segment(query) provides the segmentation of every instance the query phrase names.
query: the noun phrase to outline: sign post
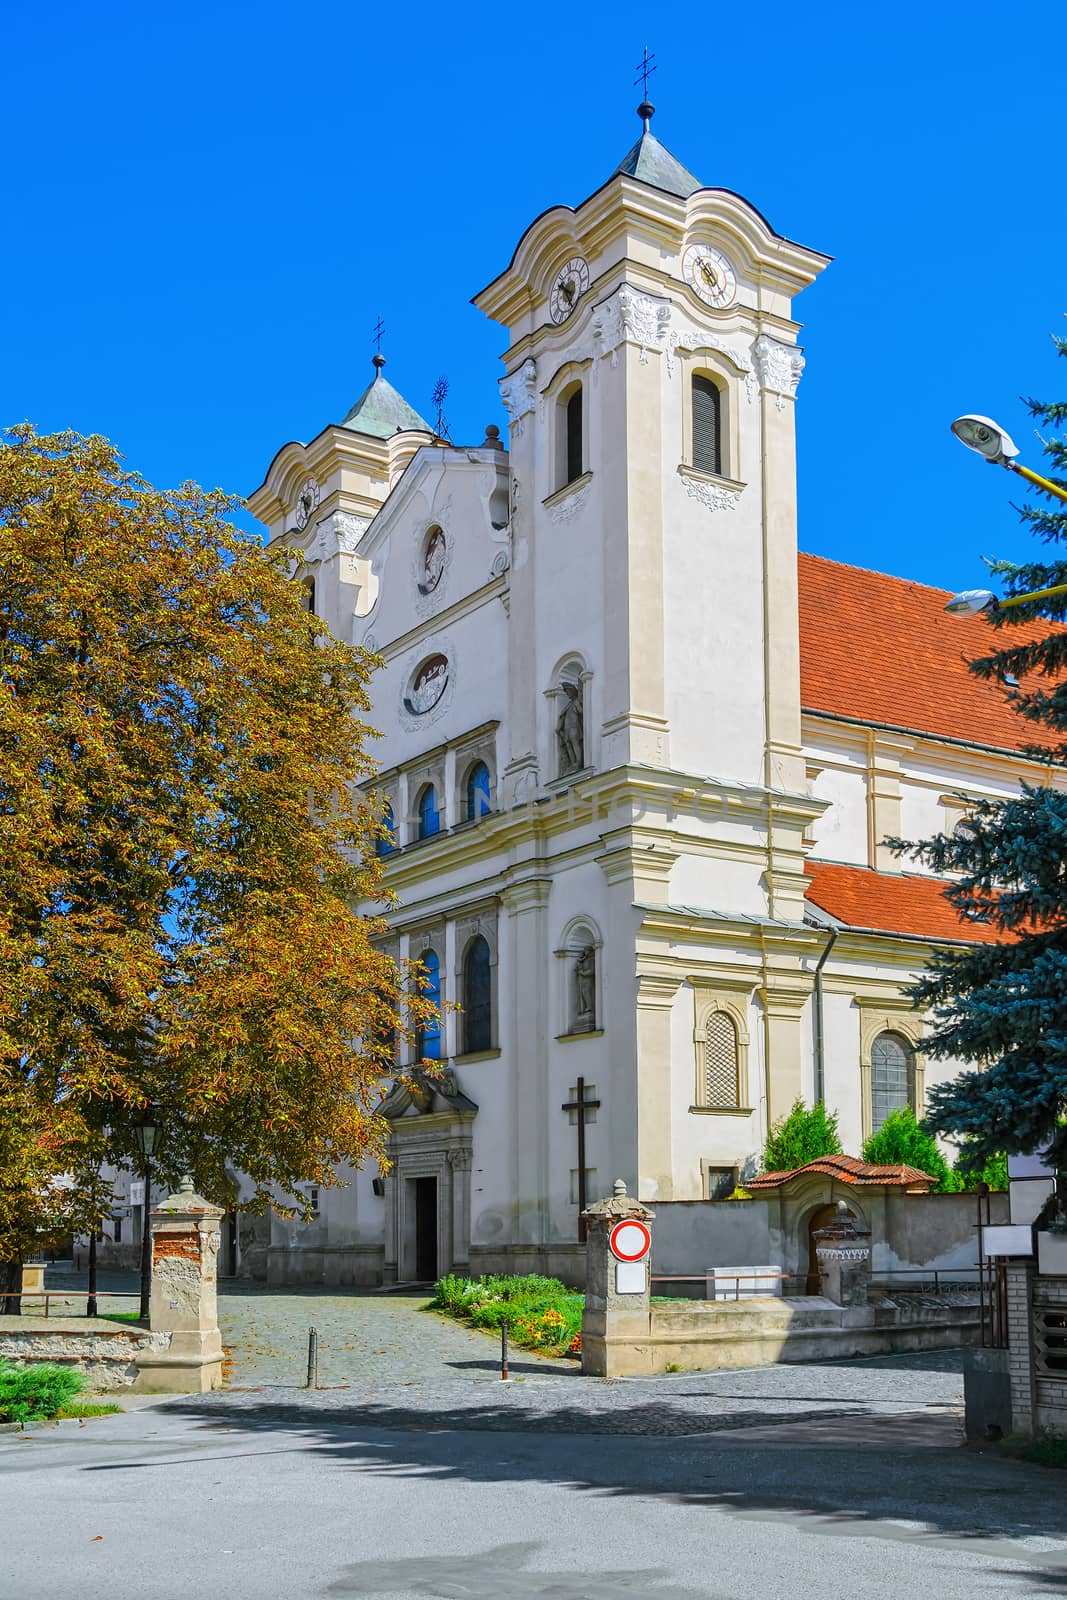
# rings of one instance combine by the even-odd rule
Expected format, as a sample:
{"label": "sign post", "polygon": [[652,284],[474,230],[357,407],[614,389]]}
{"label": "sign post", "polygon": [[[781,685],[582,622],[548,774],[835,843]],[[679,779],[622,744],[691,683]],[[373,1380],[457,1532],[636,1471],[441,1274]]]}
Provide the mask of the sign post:
{"label": "sign post", "polygon": [[654,1214],[626,1193],[625,1183],[617,1179],[612,1196],[590,1206],[585,1214],[588,1223],[586,1297],[582,1323],[582,1373],[600,1376],[639,1375],[649,1369],[651,1231],[648,1225]]}

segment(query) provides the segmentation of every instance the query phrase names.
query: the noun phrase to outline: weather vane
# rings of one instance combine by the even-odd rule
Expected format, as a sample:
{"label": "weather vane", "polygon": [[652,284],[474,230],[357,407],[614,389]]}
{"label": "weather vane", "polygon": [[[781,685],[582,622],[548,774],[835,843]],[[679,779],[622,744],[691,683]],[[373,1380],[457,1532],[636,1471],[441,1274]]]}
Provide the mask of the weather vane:
{"label": "weather vane", "polygon": [[441,376],[434,385],[432,396],[432,403],[436,410],[436,424],[435,431],[438,438],[450,439],[448,427],[444,414],[444,403],[449,391],[449,385],[446,377]]}
{"label": "weather vane", "polygon": [[655,60],[654,53],[650,55],[645,45],[641,61],[637,65],[638,76],[634,81],[634,87],[640,80],[642,84],[643,98],[647,103],[648,97],[648,80],[651,74],[658,70],[657,66],[652,64]]}

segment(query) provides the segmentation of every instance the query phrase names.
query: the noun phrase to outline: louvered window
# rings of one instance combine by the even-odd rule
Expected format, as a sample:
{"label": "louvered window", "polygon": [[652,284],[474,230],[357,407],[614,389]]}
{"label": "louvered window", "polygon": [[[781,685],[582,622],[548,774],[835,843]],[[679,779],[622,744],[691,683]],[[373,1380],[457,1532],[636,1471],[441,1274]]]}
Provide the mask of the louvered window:
{"label": "louvered window", "polygon": [[721,429],[721,394],[716,384],[705,376],[695,375],[692,380],[692,464],[695,469],[718,475],[722,472]]}
{"label": "louvered window", "polygon": [[737,1107],[739,1103],[738,1058],[739,1054],[737,1029],[731,1017],[726,1012],[716,1011],[708,1017],[705,1028],[703,1102],[707,1107],[726,1109]]}

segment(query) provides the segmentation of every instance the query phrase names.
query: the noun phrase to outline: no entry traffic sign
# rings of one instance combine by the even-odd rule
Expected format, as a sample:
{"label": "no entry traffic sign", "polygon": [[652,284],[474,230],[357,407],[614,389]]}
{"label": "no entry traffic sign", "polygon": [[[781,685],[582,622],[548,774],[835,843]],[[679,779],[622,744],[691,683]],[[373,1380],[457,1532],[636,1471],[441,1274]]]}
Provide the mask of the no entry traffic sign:
{"label": "no entry traffic sign", "polygon": [[644,1223],[635,1219],[623,1219],[614,1225],[609,1236],[610,1249],[618,1261],[625,1262],[636,1262],[642,1260],[649,1252],[651,1244],[650,1230]]}

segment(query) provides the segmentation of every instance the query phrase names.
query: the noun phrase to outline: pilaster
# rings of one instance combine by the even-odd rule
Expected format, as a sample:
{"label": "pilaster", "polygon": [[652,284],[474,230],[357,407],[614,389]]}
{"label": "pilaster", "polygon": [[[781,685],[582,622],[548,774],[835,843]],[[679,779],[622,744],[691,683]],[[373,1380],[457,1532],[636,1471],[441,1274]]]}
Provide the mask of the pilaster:
{"label": "pilaster", "polygon": [[639,973],[637,991],[637,1083],[638,1193],[640,1198],[668,1200],[674,1197],[671,1127],[671,1043],[673,1003],[679,987],[679,979],[658,974]]}
{"label": "pilaster", "polygon": [[547,1240],[549,1181],[547,1117],[549,1112],[547,1040],[549,1036],[547,956],[550,946],[546,919],[552,880],[532,874],[507,885],[501,893],[501,904],[507,922],[511,994],[509,1052],[513,1086],[512,1156],[515,1218],[513,1243],[540,1246]]}

